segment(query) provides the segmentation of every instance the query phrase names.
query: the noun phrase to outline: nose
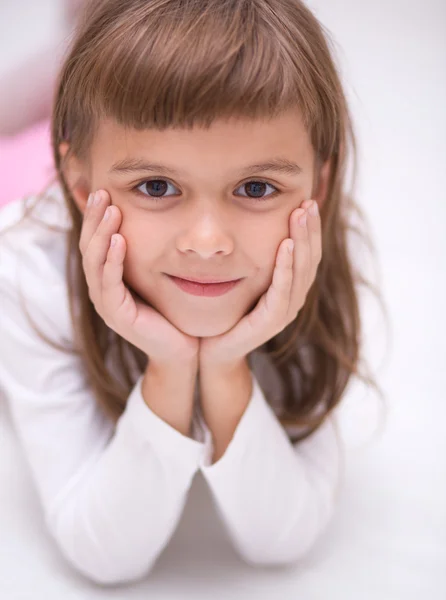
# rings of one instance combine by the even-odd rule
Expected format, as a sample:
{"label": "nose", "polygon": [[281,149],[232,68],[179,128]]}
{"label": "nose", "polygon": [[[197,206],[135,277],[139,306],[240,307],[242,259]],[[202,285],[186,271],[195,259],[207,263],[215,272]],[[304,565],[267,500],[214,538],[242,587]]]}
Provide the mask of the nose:
{"label": "nose", "polygon": [[223,255],[230,254],[234,249],[233,228],[228,219],[224,219],[214,211],[207,210],[193,216],[192,217],[189,225],[182,229],[180,234],[177,238],[177,246],[180,251],[189,254],[193,253],[204,259],[210,258],[214,255]]}

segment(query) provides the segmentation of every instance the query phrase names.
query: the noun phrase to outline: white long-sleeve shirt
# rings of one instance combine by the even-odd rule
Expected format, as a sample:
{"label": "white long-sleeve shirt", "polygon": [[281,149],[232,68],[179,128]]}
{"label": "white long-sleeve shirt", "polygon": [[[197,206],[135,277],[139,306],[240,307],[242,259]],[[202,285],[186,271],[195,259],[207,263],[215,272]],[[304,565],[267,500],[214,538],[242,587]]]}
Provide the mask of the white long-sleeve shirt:
{"label": "white long-sleeve shirt", "polygon": [[123,413],[115,426],[99,408],[86,379],[80,358],[53,348],[40,338],[28,321],[20,301],[21,293],[33,322],[50,338],[64,344],[73,339],[65,275],[66,232],[70,223],[58,183],[52,186],[34,214],[61,231],[51,231],[34,220],[9,231],[4,231],[23,215],[24,199],[15,200],[0,210],[0,386],[9,404],[13,424],[25,454],[42,506],[47,527],[63,555],[76,570],[97,583],[110,584],[136,580],[146,576],[173,534],[181,516],[195,472],[200,469],[209,486],[217,508],[239,555],[250,564],[283,564],[296,562],[318,538],[333,514],[342,456],[333,416],[307,439],[293,446],[277,417],[275,405],[280,381],[275,380],[265,354],[253,353],[251,364],[253,380],[252,397],[223,456],[212,465],[212,437],[199,409],[195,412],[191,437],[185,436],[157,416],[144,401],[141,392],[142,374],[138,376]]}

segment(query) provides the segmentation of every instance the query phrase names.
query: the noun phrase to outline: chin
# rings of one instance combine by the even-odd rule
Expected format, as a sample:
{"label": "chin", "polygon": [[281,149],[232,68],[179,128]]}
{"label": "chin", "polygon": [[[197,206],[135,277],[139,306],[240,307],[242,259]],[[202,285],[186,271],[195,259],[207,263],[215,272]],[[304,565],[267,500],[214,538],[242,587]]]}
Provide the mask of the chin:
{"label": "chin", "polygon": [[215,318],[206,323],[203,319],[192,324],[189,319],[186,323],[180,318],[177,322],[171,321],[180,331],[189,336],[202,338],[218,336],[218,335],[223,334],[233,328],[237,321],[233,319],[230,320],[221,318],[219,323]]}

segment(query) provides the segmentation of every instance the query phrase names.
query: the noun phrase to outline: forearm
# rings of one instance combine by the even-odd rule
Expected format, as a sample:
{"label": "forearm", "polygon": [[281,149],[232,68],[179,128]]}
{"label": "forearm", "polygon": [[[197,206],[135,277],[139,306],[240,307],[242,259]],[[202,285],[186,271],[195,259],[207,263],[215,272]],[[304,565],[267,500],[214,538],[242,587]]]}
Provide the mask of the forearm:
{"label": "forearm", "polygon": [[[95,419],[90,407],[92,400],[82,402],[82,408],[88,415],[81,415],[81,405],[76,412],[78,431],[73,434],[69,425],[64,432],[64,413],[52,411],[60,423],[58,440],[52,439],[52,448],[38,451],[35,432],[32,439],[36,447],[33,456],[41,454],[40,477],[44,479],[48,490],[51,479],[52,495],[48,491],[45,511],[47,524],[63,553],[77,569],[99,583],[120,583],[132,581],[147,575],[171,537],[180,519],[202,450],[199,443],[178,433],[148,409],[142,397],[142,377],[128,398],[126,408],[117,425],[103,441],[99,449],[97,437],[104,437],[105,431],[97,432],[103,420]],[[56,489],[55,476],[48,467],[53,448],[63,447],[65,463],[59,459],[58,484]],[[81,428],[91,418],[91,432]],[[56,390],[52,402],[60,399],[60,391]],[[82,454],[83,465],[78,462]]]}
{"label": "forearm", "polygon": [[253,377],[253,392],[230,443],[218,463],[202,466],[201,470],[212,492],[235,546],[243,558],[252,563],[261,564],[282,564],[294,562],[305,554],[325,528],[334,509],[336,488],[339,480],[339,450],[334,429],[329,421],[321,426],[312,436],[295,445],[290,442],[289,437],[268,403],[257,380]]}
{"label": "forearm", "polygon": [[193,414],[194,392],[197,379],[197,361],[168,366],[159,366],[149,361],[142,383],[142,394],[145,402],[152,411],[172,427],[184,435],[190,437]]}
{"label": "forearm", "polygon": [[252,394],[252,376],[247,359],[233,365],[224,367],[208,367],[200,365],[199,381],[202,413],[205,421],[212,434],[214,450],[212,458],[212,465],[224,454],[245,411]]}

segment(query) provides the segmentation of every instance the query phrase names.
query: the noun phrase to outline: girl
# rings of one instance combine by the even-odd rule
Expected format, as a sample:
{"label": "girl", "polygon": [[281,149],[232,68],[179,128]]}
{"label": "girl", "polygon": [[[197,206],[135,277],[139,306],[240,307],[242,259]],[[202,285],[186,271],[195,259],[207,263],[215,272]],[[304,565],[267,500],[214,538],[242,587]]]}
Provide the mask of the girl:
{"label": "girl", "polygon": [[292,564],[299,560],[322,534],[333,513],[342,464],[333,415],[353,374],[359,375],[360,335],[359,303],[347,234],[354,211],[360,211],[343,190],[348,150],[356,147],[346,100],[322,26],[299,0],[127,0],[97,0],[86,5],[59,76],[52,115],[52,143],[57,179],[31,204],[16,200],[1,211],[2,235],[0,277],[2,308],[0,379],[42,503],[48,529],[69,563],[93,581],[107,585],[146,577],[174,532],[196,470],[204,475],[237,553],[251,565]]}

